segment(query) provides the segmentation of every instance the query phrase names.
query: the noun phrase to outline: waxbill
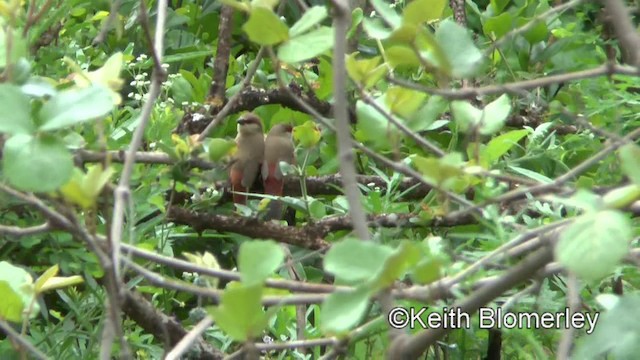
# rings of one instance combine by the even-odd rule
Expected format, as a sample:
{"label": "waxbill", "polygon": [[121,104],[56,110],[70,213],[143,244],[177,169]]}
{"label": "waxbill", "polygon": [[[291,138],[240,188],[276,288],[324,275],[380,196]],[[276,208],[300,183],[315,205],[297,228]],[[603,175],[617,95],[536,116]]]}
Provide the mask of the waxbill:
{"label": "waxbill", "polygon": [[251,187],[258,176],[261,162],[262,164],[265,149],[264,134],[261,119],[253,113],[249,113],[238,119],[238,134],[236,138],[237,149],[230,170],[230,177],[233,194],[233,202],[237,204],[246,204],[247,196],[235,192],[249,192]]}
{"label": "waxbill", "polygon": [[[262,164],[262,175],[264,186],[264,192],[269,195],[282,196],[284,183],[284,177],[280,169],[279,163],[282,161],[291,164],[295,164],[294,147],[292,139],[292,126],[288,124],[276,124],[269,132],[266,138],[265,143],[264,160]],[[269,203],[265,220],[280,219],[282,215],[283,204],[279,201],[273,200]]]}

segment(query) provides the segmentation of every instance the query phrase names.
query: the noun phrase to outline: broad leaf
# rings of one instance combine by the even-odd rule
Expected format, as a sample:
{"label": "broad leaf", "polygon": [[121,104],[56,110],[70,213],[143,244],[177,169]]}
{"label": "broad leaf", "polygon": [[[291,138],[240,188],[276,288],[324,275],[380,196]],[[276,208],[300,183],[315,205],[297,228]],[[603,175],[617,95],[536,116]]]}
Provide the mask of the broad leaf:
{"label": "broad leaf", "polygon": [[272,10],[262,7],[257,7],[252,9],[249,19],[242,27],[249,37],[250,40],[261,45],[269,46],[278,44],[289,39],[289,29]]}
{"label": "broad leaf", "polygon": [[555,250],[556,259],[564,266],[579,277],[588,280],[597,280],[614,271],[615,268],[629,251],[629,243],[633,237],[631,223],[627,216],[616,210],[605,210],[598,212],[588,213],[579,217],[574,223],[570,225],[561,233],[560,238]]}
{"label": "broad leaf", "polygon": [[320,316],[320,324],[323,330],[330,334],[341,334],[347,332],[358,324],[364,316],[368,306],[370,292],[365,288],[361,288],[353,291],[343,292],[333,292],[328,296],[322,305]]}
{"label": "broad leaf", "polygon": [[640,147],[633,143],[629,143],[621,147],[619,151],[619,155],[623,172],[635,183],[640,185]]}
{"label": "broad leaf", "polygon": [[307,10],[304,14],[291,28],[289,32],[290,36],[293,37],[300,35],[310,29],[314,26],[318,24],[322,21],[327,17],[327,9],[323,6],[313,6]]}
{"label": "broad leaf", "polygon": [[332,48],[334,44],[334,32],[332,28],[323,26],[317,29],[293,38],[279,46],[277,53],[278,58],[284,62],[291,63],[301,62],[317,56]]}
{"label": "broad leaf", "polygon": [[23,94],[20,88],[14,85],[6,84],[0,84],[0,133],[17,134],[30,134],[35,132],[35,126],[31,118],[31,108],[29,98]]}
{"label": "broad leaf", "polygon": [[336,277],[337,282],[344,284],[357,284],[370,279],[381,270],[385,262],[393,253],[393,249],[386,246],[380,245],[374,243],[361,241],[353,238],[350,238],[334,244],[324,258],[324,269]]}
{"label": "broad leaf", "polygon": [[3,161],[3,170],[4,174],[11,184],[17,188],[25,191],[42,192],[54,191],[64,184],[72,176],[73,162],[72,156],[61,141],[55,138],[47,136],[34,137],[27,135],[15,135],[5,142]]}
{"label": "broad leaf", "polygon": [[242,283],[248,286],[261,283],[278,269],[282,265],[285,255],[283,250],[280,245],[272,241],[260,240],[243,242],[240,248],[238,258],[238,265],[242,280]]}
{"label": "broad leaf", "polygon": [[39,116],[42,122],[40,129],[46,131],[59,129],[99,118],[109,113],[113,108],[113,102],[110,91],[102,85],[93,85],[86,88],[70,90],[59,93],[45,103],[39,112]]}
{"label": "broad leaf", "polygon": [[262,294],[262,288],[260,285],[252,286],[231,286],[234,284],[229,284],[222,295],[220,307],[210,308],[209,312],[216,322],[219,327],[232,338],[237,341],[243,341],[253,338],[261,333],[267,324],[267,317],[262,308],[261,300]]}
{"label": "broad leaf", "polygon": [[464,28],[450,20],[445,20],[440,23],[435,34],[436,39],[438,43],[442,48],[452,67],[451,72],[454,77],[465,78],[475,75],[483,59],[482,53],[475,45],[468,31]]}

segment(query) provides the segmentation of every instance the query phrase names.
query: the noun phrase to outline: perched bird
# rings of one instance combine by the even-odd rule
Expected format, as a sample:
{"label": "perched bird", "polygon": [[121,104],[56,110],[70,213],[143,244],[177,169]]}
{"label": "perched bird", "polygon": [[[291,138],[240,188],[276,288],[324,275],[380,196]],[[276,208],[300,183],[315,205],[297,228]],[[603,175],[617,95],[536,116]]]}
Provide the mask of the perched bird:
{"label": "perched bird", "polygon": [[[279,165],[280,161],[295,165],[294,146],[292,136],[292,126],[288,124],[276,124],[269,132],[265,141],[264,160],[262,164],[262,175],[264,186],[264,192],[269,195],[282,196],[284,183],[284,177]],[[283,207],[281,201],[271,201],[264,220],[280,219],[282,216],[282,211]]]}
{"label": "perched bird", "polygon": [[260,170],[260,166],[263,160],[265,149],[264,133],[261,119],[253,113],[249,113],[238,119],[238,134],[236,138],[237,152],[236,150],[230,170],[230,177],[233,194],[233,202],[237,204],[246,204],[247,196],[235,192],[248,192],[256,179]]}

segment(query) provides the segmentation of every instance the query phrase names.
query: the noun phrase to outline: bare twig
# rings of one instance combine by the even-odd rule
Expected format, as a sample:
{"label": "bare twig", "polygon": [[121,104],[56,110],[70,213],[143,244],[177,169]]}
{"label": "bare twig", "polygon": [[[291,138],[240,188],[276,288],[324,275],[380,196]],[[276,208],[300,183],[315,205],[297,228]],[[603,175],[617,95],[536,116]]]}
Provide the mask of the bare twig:
{"label": "bare twig", "polygon": [[611,24],[619,41],[620,45],[625,51],[628,56],[628,62],[634,66],[640,66],[640,37],[637,33],[636,27],[633,24],[632,20],[624,2],[620,0],[601,0],[606,10],[608,16],[612,18]]}
{"label": "bare twig", "polygon": [[12,226],[0,225],[0,235],[9,236],[19,237],[30,236],[39,234],[47,232],[53,229],[48,222],[43,224],[24,228],[17,226]]}
{"label": "bare twig", "polygon": [[[101,29],[97,36],[93,39],[93,44],[98,44],[103,43],[105,39],[108,32],[113,25],[115,21],[122,2],[122,0],[112,0],[109,15],[106,20],[102,25]],[[142,2],[146,0],[141,0]]]}
{"label": "bare twig", "polygon": [[233,28],[233,17],[234,9],[230,6],[223,4],[220,11],[218,31],[218,42],[213,67],[213,77],[208,96],[209,98],[213,99],[213,103],[222,102],[225,97],[225,88],[229,65],[229,60],[231,49],[231,36]]}
{"label": "bare twig", "polygon": [[11,325],[2,319],[0,319],[0,330],[6,334],[10,339],[16,343],[22,348],[26,349],[30,353],[36,358],[40,360],[46,360],[50,358],[38,349],[25,338],[18,332],[11,327]]}
{"label": "bare twig", "polygon": [[358,237],[363,240],[369,240],[370,236],[366,223],[365,213],[361,203],[359,190],[357,186],[353,151],[347,104],[346,81],[347,77],[345,60],[347,45],[346,35],[350,22],[350,10],[348,0],[334,0],[334,47],[333,60],[334,114],[336,125],[341,173],[346,196],[349,206],[349,212],[353,222],[353,228]]}
{"label": "bare twig", "polygon": [[213,324],[213,320],[210,316],[206,316],[205,318],[198,322],[195,327],[184,336],[164,358],[166,360],[175,360],[180,359],[182,355],[190,349],[195,341]]}

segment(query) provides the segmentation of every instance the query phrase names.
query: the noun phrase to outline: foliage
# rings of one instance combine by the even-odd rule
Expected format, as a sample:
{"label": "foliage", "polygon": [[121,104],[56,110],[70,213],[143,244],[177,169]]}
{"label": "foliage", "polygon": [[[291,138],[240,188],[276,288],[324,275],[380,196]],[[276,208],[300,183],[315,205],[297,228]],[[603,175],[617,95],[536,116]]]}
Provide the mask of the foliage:
{"label": "foliage", "polygon": [[[318,358],[330,351],[345,352],[347,358],[382,358],[399,345],[390,336],[390,311],[395,307],[420,311],[417,324],[480,299],[481,306],[517,313],[563,313],[567,310],[599,315],[598,328],[575,331],[575,358],[634,357],[640,327],[634,322],[640,279],[637,267],[640,202],[640,124],[635,67],[609,63],[628,61],[624,44],[617,44],[593,4],[519,0],[466,1],[466,23],[445,0],[372,1],[347,13],[347,54],[334,52],[339,10],[320,2],[257,0],[208,0],[168,1],[162,63],[156,64],[142,18],[152,23],[158,18],[157,2],[147,2],[148,15],[137,1],[123,0],[114,15],[108,2],[0,0],[0,259],[0,323],[51,358],[96,358],[105,348],[103,332],[112,316],[106,304],[121,295],[110,292],[111,260],[120,259],[124,291],[142,294],[155,316],[172,316],[187,332],[210,320],[212,324],[186,355],[198,359],[204,343],[222,354],[251,350],[250,344],[317,339],[323,346],[264,350],[265,358]],[[297,162],[278,164],[288,180],[281,199],[253,191],[248,204],[231,204],[226,183],[235,151],[236,119],[247,110],[259,115],[267,130],[279,123],[292,123]],[[559,357],[565,328],[482,328],[479,314],[471,308],[471,326],[444,330],[426,351],[427,357],[484,358],[497,333],[504,339],[499,352],[506,358]],[[165,331],[144,323],[122,301],[122,334],[136,359],[162,359],[166,347]],[[372,241],[363,241],[351,233],[354,207],[337,172],[354,157],[361,205],[368,218]],[[334,85],[346,81],[353,138],[360,148],[341,148],[333,127]],[[222,50],[223,6],[231,6],[228,71],[215,58]],[[11,335],[0,341],[0,358],[17,358],[30,352]],[[265,210],[275,199],[287,206],[286,222],[263,222]],[[519,280],[517,270],[529,264],[539,248],[548,249],[550,258]],[[123,162],[139,128],[143,130],[141,146],[129,175]],[[221,71],[225,101],[211,92]],[[403,329],[410,342],[429,329]],[[220,121],[204,138],[197,137],[211,121]],[[345,69],[334,69],[335,56],[345,56]],[[160,83],[157,101],[149,96],[155,81]],[[119,358],[121,344],[115,342],[110,355]],[[224,118],[215,118],[226,103],[230,112]],[[120,227],[114,226],[117,211],[125,217]],[[299,105],[294,98],[306,101],[314,112]]]}

